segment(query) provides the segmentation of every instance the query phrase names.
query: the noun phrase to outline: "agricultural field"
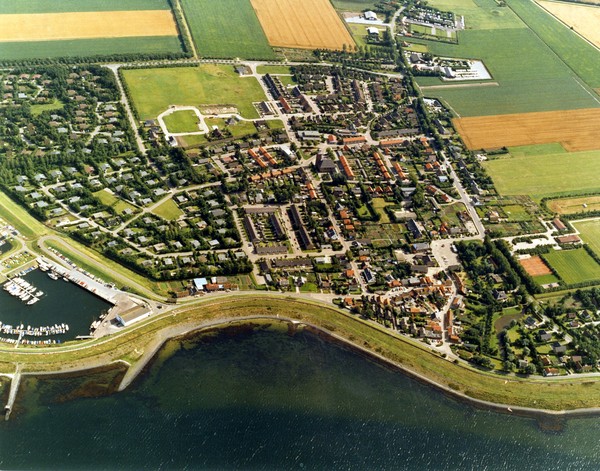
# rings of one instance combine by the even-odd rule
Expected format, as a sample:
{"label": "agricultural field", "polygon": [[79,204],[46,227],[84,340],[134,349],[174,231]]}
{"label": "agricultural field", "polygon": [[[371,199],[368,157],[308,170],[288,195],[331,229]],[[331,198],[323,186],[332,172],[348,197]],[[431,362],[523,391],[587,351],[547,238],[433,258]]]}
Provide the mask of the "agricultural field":
{"label": "agricultural field", "polygon": [[547,201],[546,204],[549,210],[557,214],[572,214],[589,212],[594,211],[600,211],[600,196],[585,196],[587,197],[568,198],[558,199]]}
{"label": "agricultural field", "polygon": [[0,0],[0,60],[7,60],[124,54],[140,53],[145,54],[176,54],[182,52],[181,45],[173,15],[166,0],[151,0],[147,2],[140,0],[117,0],[78,2],[71,0],[14,2]]}
{"label": "agricultural field", "polygon": [[563,281],[568,285],[596,280],[600,280],[600,265],[582,248],[581,249],[553,251],[543,256],[553,269],[554,268]]}
{"label": "agricultural field", "polygon": [[592,88],[600,88],[600,51],[575,33],[532,1],[512,0],[505,0],[511,9],[525,22],[552,51],[557,55],[585,82]]}
{"label": "agricultural field", "polygon": [[5,14],[55,13],[68,12],[73,12],[77,11],[84,12],[117,11],[146,10],[170,10],[169,3],[165,0],[86,0],[83,2],[80,0],[56,0],[52,1],[42,0],[30,0],[24,1],[4,0],[0,0],[0,15]]}
{"label": "agricultural field", "polygon": [[76,12],[41,14],[22,14],[0,15],[0,42],[18,42],[64,40],[75,39],[162,36],[177,36],[177,29],[171,12],[166,10],[157,10],[153,11],[125,11],[103,12]]}
{"label": "agricultural field", "polygon": [[465,16],[465,25],[467,29],[485,30],[494,29],[525,28],[524,24],[512,10],[506,7],[500,7],[495,0],[428,0],[427,5],[443,11],[451,11],[458,15]]}
{"label": "agricultural field", "polygon": [[560,143],[565,150],[571,152],[600,149],[600,142],[597,136],[597,131],[600,125],[600,108],[548,112],[511,114],[454,119],[454,126],[460,134],[466,146],[472,150],[488,148],[498,148],[506,146],[520,146],[536,144]]}
{"label": "agricultural field", "polygon": [[570,4],[559,2],[542,0],[537,2],[554,16],[598,47],[600,47],[600,30],[598,26],[600,23],[600,8],[595,6],[585,5]]}
{"label": "agricultural field", "polygon": [[193,38],[198,54],[205,57],[223,58],[272,59],[276,57],[269,45],[256,15],[249,0],[181,0],[181,4]]}
{"label": "agricultural field", "polygon": [[341,50],[345,47],[353,48],[355,43],[345,25],[334,9],[329,0],[305,0],[301,2],[290,0],[250,0],[271,46],[305,49],[324,49]]}
{"label": "agricultural field", "polygon": [[122,75],[127,86],[133,103],[140,120],[154,119],[171,105],[186,105],[202,107],[208,105],[228,105],[235,106],[243,117],[250,119],[259,118],[258,113],[252,104],[266,99],[260,84],[252,77],[240,78],[232,66],[208,64],[204,64],[196,67],[137,69],[123,70]]}
{"label": "agricultural field", "polygon": [[178,133],[195,132],[199,131],[198,122],[198,117],[195,112],[188,110],[183,110],[174,112],[163,117],[164,121],[170,133]]}
{"label": "agricultural field", "polygon": [[[425,43],[433,55],[448,57],[481,59],[490,73],[493,79],[499,86],[442,87],[426,91],[426,96],[436,97],[447,103],[458,116],[481,116],[600,107],[600,99],[589,89],[574,79],[572,71],[530,30],[526,28],[479,30],[467,30],[459,32],[459,45],[435,41],[410,40],[416,43]],[[432,78],[417,78],[417,84],[430,86],[433,84]],[[437,79],[437,86],[445,83]]]}
{"label": "agricultural field", "polygon": [[153,213],[162,218],[169,221],[176,220],[185,213],[176,205],[176,203],[171,199],[169,199],[152,210]]}
{"label": "agricultural field", "polygon": [[375,0],[332,0],[332,3],[335,9],[342,11],[358,12],[362,11],[366,9],[374,9],[379,1]]}
{"label": "agricultural field", "polygon": [[596,219],[594,220],[590,220],[572,223],[574,227],[578,230],[581,238],[585,243],[587,243],[594,253],[600,256],[600,219]]}
{"label": "agricultural field", "polygon": [[503,195],[528,195],[537,200],[546,197],[559,196],[563,194],[582,192],[580,193],[600,192],[600,181],[598,177],[600,173],[600,151],[590,151],[586,152],[564,153],[533,156],[516,157],[487,161],[482,164],[493,180],[497,191]]}

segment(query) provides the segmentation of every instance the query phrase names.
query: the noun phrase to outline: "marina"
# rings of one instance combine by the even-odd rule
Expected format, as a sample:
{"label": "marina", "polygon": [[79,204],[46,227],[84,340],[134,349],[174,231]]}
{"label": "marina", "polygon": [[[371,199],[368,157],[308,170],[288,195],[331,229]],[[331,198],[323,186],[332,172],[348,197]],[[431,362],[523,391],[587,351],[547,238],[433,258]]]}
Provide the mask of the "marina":
{"label": "marina", "polygon": [[[25,273],[21,272],[3,284],[3,288],[0,292],[0,342],[16,345],[46,345],[60,343],[75,339],[79,336],[88,336],[93,323],[97,321],[111,309],[114,303],[105,299],[110,298],[113,290],[108,288],[104,291],[98,290],[99,282],[89,279],[82,273],[74,269],[68,270],[53,263],[46,263],[42,261],[37,269],[29,270]],[[66,283],[60,280],[66,278],[72,282]],[[92,291],[101,292],[101,297]]]}

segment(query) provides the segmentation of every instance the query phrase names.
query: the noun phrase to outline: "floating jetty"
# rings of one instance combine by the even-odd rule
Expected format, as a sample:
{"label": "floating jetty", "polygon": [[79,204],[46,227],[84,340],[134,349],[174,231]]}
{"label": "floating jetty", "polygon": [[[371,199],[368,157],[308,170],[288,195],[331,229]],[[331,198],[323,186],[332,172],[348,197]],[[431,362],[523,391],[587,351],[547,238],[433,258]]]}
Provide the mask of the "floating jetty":
{"label": "floating jetty", "polygon": [[32,305],[39,301],[39,299],[44,293],[25,280],[19,277],[14,277],[3,285],[3,289],[13,296],[18,298],[28,305]]}

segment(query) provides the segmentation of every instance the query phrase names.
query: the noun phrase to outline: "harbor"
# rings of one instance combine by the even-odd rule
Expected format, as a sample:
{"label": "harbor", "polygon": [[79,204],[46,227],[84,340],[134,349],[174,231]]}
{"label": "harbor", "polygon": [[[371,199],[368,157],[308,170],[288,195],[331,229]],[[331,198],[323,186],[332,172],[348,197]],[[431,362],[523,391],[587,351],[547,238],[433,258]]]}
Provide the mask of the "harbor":
{"label": "harbor", "polygon": [[0,342],[15,345],[51,345],[75,339],[79,336],[89,336],[92,324],[105,317],[114,304],[118,291],[109,287],[102,288],[101,283],[88,277],[75,269],[69,270],[54,263],[41,262],[38,269],[33,269],[17,274],[3,284],[3,288],[0,292]]}

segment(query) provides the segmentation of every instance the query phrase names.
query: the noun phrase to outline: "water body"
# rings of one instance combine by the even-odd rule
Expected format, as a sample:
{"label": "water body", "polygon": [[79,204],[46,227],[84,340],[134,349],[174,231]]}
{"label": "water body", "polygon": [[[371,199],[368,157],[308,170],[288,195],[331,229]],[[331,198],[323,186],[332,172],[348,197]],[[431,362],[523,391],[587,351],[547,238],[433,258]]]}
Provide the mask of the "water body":
{"label": "water body", "polygon": [[[88,335],[91,323],[96,320],[102,312],[110,309],[111,305],[87,291],[70,282],[66,282],[61,279],[57,280],[50,279],[45,272],[35,270],[22,277],[27,281],[45,293],[37,303],[29,306],[19,299],[10,295],[0,288],[0,320],[3,324],[16,325],[23,324],[38,327],[64,323],[69,325],[69,331],[65,334],[48,337],[63,340],[71,340],[80,335]],[[33,339],[45,339],[46,337],[32,338]],[[7,335],[3,337],[12,337]]]}
{"label": "water body", "polygon": [[535,420],[478,410],[456,402],[430,388],[344,348],[326,342],[306,331],[289,337],[283,330],[238,333],[227,332],[167,348],[148,372],[130,390],[102,398],[73,400],[59,403],[51,399],[58,385],[44,388],[42,381],[20,393],[27,410],[0,424],[0,469],[343,469],[512,470],[600,470],[600,419],[568,419],[563,432],[543,432]]}

